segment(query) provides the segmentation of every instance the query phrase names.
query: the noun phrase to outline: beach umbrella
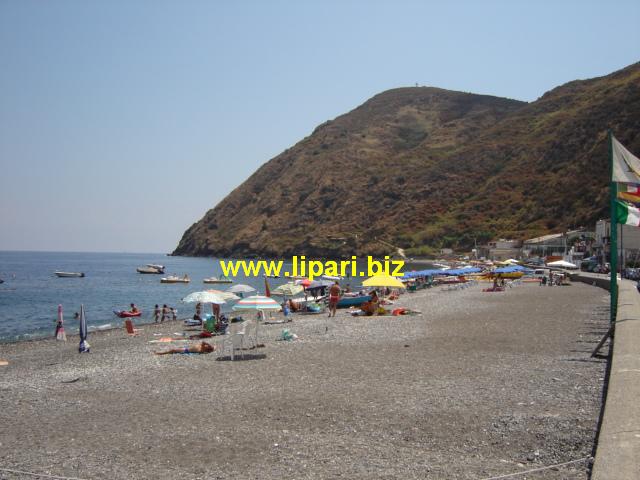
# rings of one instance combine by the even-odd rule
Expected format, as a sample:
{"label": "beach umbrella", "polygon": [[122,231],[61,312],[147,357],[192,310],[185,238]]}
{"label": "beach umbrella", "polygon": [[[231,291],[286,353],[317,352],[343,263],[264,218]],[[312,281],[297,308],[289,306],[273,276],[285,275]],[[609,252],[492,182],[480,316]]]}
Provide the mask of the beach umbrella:
{"label": "beach umbrella", "polygon": [[231,292],[212,289],[213,290],[208,290],[206,291],[217,295],[226,301],[229,301],[238,300],[240,297]]}
{"label": "beach umbrella", "polygon": [[255,311],[276,310],[280,310],[281,306],[277,301],[269,297],[257,295],[253,295],[240,300],[231,308],[235,311]]}
{"label": "beach umbrella", "polygon": [[577,269],[578,267],[574,264],[563,260],[559,260],[557,261],[552,262],[545,264],[548,266],[552,267],[556,267],[572,269]]}
{"label": "beach umbrella", "polygon": [[56,328],[55,335],[56,340],[65,341],[66,341],[66,335],[63,324],[63,310],[62,305],[58,305],[58,316]]}
{"label": "beach umbrella", "polygon": [[324,279],[326,280],[317,280],[311,281],[309,285],[305,288],[310,289],[325,287],[329,287],[331,286],[336,282],[334,281],[328,280]]}
{"label": "beach umbrella", "polygon": [[87,341],[87,337],[88,333],[83,303],[81,304],[80,311],[80,315],[79,322],[80,320],[79,333],[80,338],[79,349],[79,353],[89,353],[90,349],[90,345]]}
{"label": "beach umbrella", "polygon": [[185,303],[204,303],[223,304],[227,301],[218,295],[209,291],[198,291],[190,294],[186,297],[181,300]]}
{"label": "beach umbrella", "polygon": [[362,284],[363,286],[372,287],[380,287],[401,288],[405,288],[404,284],[396,278],[388,275],[375,275],[366,280]]}
{"label": "beach umbrella", "polygon": [[297,285],[293,283],[286,283],[275,288],[272,292],[273,295],[289,296],[293,296],[303,291],[304,287],[301,285]]}
{"label": "beach umbrella", "polygon": [[[276,311],[280,310],[281,306],[277,301],[269,297],[256,295],[241,299],[231,308],[235,311],[252,311],[263,312],[268,310],[272,311]],[[258,321],[256,325],[255,339],[256,345],[258,342],[258,330],[257,326],[259,323]]]}
{"label": "beach umbrella", "polygon": [[247,293],[256,291],[256,289],[248,285],[244,284],[237,284],[230,287],[226,290],[227,292],[236,293]]}

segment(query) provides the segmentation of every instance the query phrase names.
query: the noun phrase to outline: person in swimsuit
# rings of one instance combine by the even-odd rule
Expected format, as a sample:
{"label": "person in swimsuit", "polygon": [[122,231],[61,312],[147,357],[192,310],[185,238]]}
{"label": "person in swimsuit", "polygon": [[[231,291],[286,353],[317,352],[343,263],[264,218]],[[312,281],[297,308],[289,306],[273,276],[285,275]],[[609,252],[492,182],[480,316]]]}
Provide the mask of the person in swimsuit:
{"label": "person in swimsuit", "polygon": [[133,313],[138,313],[138,309],[135,304],[131,303],[130,306],[130,312]]}
{"label": "person in swimsuit", "polygon": [[194,346],[185,346],[180,348],[176,348],[165,351],[154,352],[155,355],[180,354],[187,354],[192,353],[203,354],[207,354],[213,352],[216,348],[214,346],[204,341]]}
{"label": "person in swimsuit", "polygon": [[165,304],[163,304],[161,320],[161,323],[165,321],[165,318],[167,318],[169,314],[169,309],[167,305]]}
{"label": "person in swimsuit", "polygon": [[160,318],[161,312],[161,310],[158,304],[156,304],[154,308],[154,319],[155,323],[158,323]]}
{"label": "person in swimsuit", "polygon": [[335,281],[334,285],[332,285],[329,291],[329,308],[330,310],[329,317],[333,316],[335,317],[338,302],[340,298],[340,292],[341,294],[339,283],[338,281]]}

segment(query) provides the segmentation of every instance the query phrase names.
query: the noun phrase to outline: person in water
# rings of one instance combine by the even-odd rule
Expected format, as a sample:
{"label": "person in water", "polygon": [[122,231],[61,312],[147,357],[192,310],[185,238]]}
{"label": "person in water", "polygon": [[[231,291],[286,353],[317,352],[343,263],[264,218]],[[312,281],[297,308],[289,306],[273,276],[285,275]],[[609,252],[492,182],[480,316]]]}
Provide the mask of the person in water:
{"label": "person in water", "polygon": [[341,291],[340,289],[339,282],[336,280],[334,284],[331,287],[329,291],[329,308],[330,310],[329,317],[335,317],[337,306],[340,296]]}
{"label": "person in water", "polygon": [[215,349],[214,346],[206,342],[202,341],[201,343],[193,346],[185,346],[180,348],[176,348],[164,351],[154,352],[155,355],[180,354],[187,354],[191,353],[204,354],[212,353]]}
{"label": "person in water", "polygon": [[138,313],[138,309],[134,303],[131,303],[130,306],[130,312],[133,313]]}

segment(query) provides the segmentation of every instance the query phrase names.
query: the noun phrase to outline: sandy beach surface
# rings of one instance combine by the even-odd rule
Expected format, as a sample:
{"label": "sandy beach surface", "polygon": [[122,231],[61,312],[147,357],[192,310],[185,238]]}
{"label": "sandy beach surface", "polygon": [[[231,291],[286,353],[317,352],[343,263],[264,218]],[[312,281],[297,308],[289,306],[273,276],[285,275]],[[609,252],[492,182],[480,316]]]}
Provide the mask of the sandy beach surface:
{"label": "sandy beach surface", "polygon": [[[608,325],[608,292],[578,282],[564,287],[515,286],[503,293],[482,293],[483,284],[459,291],[443,291],[438,288],[403,295],[395,304],[420,310],[422,315],[397,317],[349,317],[344,310],[330,320],[324,315],[295,316],[292,323],[260,326],[260,340],[266,346],[247,352],[245,359],[234,362],[217,354],[154,356],[152,352],[181,344],[153,344],[148,341],[184,331],[180,322],[144,327],[137,337],[128,337],[122,329],[90,334],[91,354],[77,354],[77,336],[64,343],[49,340],[0,345],[0,358],[10,363],[0,367],[0,468],[1,479],[32,478],[6,469],[88,479],[394,479],[483,479],[575,460],[591,455],[597,427],[607,360],[590,358],[591,352]],[[514,478],[587,479],[589,463],[585,461]],[[300,337],[294,341],[275,341],[285,327]]]}

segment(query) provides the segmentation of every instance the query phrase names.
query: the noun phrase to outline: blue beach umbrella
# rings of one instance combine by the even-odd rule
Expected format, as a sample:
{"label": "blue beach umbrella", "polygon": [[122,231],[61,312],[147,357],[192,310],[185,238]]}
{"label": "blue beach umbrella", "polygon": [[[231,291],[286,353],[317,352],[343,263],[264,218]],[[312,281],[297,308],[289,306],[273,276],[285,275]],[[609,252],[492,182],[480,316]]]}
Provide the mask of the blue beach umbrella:
{"label": "blue beach umbrella", "polygon": [[84,308],[83,304],[81,304],[80,313],[80,323],[79,330],[80,340],[79,349],[79,353],[89,353],[90,349],[90,345],[87,341],[87,335],[88,335],[85,315]]}

